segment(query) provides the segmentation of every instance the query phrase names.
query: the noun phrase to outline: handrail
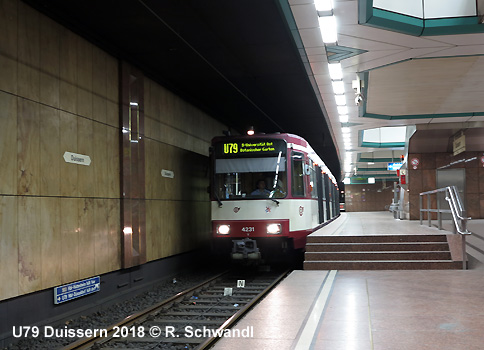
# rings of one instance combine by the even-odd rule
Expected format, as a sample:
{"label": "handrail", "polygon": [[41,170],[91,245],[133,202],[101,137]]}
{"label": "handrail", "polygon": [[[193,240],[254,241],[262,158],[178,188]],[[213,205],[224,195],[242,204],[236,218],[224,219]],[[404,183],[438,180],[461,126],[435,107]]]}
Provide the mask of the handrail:
{"label": "handrail", "polygon": [[[437,213],[439,225],[438,226],[441,231],[442,227],[442,213],[451,213],[453,218],[454,226],[454,233],[459,233],[462,237],[463,268],[466,269],[466,249],[465,236],[473,233],[467,230],[467,221],[472,219],[465,216],[465,209],[464,209],[458,192],[456,186],[447,186],[447,187],[425,192],[420,193],[419,201],[420,205],[420,223],[422,226],[423,212],[427,212],[428,220],[428,226],[431,226],[431,213],[436,212]],[[441,209],[439,201],[437,197],[437,210],[433,209],[430,209],[430,195],[439,193],[444,191],[446,196],[445,198],[449,205],[450,210]],[[422,197],[427,194],[427,209],[422,209]]]}
{"label": "handrail", "polygon": [[[471,219],[470,217],[463,217],[461,214],[465,213],[462,208],[462,204],[460,200],[460,197],[455,186],[448,186],[446,193],[446,198],[445,198],[448,202],[451,209],[454,222],[456,229],[459,234],[471,234],[471,232],[467,230],[467,221]],[[447,192],[451,197],[447,196]]]}

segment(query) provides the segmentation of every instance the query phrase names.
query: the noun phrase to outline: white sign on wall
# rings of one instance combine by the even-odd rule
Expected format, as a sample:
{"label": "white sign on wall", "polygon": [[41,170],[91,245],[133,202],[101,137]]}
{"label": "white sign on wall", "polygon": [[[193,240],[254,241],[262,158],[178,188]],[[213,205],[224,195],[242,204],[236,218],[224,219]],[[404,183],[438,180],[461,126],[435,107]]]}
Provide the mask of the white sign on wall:
{"label": "white sign on wall", "polygon": [[169,170],[162,169],[161,173],[162,177],[173,178],[174,178],[174,172]]}
{"label": "white sign on wall", "polygon": [[65,152],[63,156],[65,162],[70,163],[88,166],[91,164],[91,160],[89,156],[87,155],[83,155],[70,152]]}

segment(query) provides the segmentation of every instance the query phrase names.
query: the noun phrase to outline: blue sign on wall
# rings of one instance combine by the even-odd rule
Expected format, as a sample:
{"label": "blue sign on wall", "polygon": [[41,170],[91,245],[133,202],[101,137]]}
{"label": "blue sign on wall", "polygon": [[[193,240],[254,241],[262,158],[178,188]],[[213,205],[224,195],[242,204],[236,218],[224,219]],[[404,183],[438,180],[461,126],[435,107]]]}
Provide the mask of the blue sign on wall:
{"label": "blue sign on wall", "polygon": [[100,291],[100,277],[96,276],[88,279],[57,287],[54,288],[54,303],[58,304],[72,300],[92,293]]}
{"label": "blue sign on wall", "polygon": [[403,163],[387,163],[387,170],[391,171],[395,171],[400,169],[402,167]]}

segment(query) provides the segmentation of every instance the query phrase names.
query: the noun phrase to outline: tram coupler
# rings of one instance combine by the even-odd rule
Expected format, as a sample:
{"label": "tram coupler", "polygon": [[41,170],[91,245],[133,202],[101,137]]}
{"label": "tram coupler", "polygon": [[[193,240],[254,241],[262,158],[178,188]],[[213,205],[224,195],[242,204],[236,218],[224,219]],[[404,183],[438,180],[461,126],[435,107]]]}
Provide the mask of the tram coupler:
{"label": "tram coupler", "polygon": [[233,240],[233,246],[232,250],[231,255],[232,260],[261,260],[261,255],[259,249],[255,240],[249,238],[245,238],[240,240]]}

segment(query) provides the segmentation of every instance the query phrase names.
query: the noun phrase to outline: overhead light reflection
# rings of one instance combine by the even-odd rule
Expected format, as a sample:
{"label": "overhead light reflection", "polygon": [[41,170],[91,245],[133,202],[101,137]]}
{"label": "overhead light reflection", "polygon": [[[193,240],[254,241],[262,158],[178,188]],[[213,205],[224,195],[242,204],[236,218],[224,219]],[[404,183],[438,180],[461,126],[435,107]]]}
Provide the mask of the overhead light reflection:
{"label": "overhead light reflection", "polygon": [[337,109],[338,109],[338,113],[341,114],[348,114],[348,107],[346,106],[338,106]]}
{"label": "overhead light reflection", "polygon": [[332,80],[341,80],[343,77],[341,63],[329,63],[328,66],[330,76]]}
{"label": "overhead light reflection", "polygon": [[334,93],[337,94],[344,94],[345,90],[344,86],[344,82],[342,80],[338,80],[336,81],[332,81],[332,85]]}
{"label": "overhead light reflection", "polygon": [[324,17],[319,17],[319,24],[322,37],[324,43],[328,44],[329,43],[336,43],[337,41],[337,28],[336,17],[334,16],[322,16]]}
{"label": "overhead light reflection", "polygon": [[315,0],[314,2],[317,11],[331,11],[333,8],[333,4],[332,0]]}
{"label": "overhead light reflection", "polygon": [[336,104],[339,106],[343,106],[346,105],[346,100],[345,95],[335,95]]}

